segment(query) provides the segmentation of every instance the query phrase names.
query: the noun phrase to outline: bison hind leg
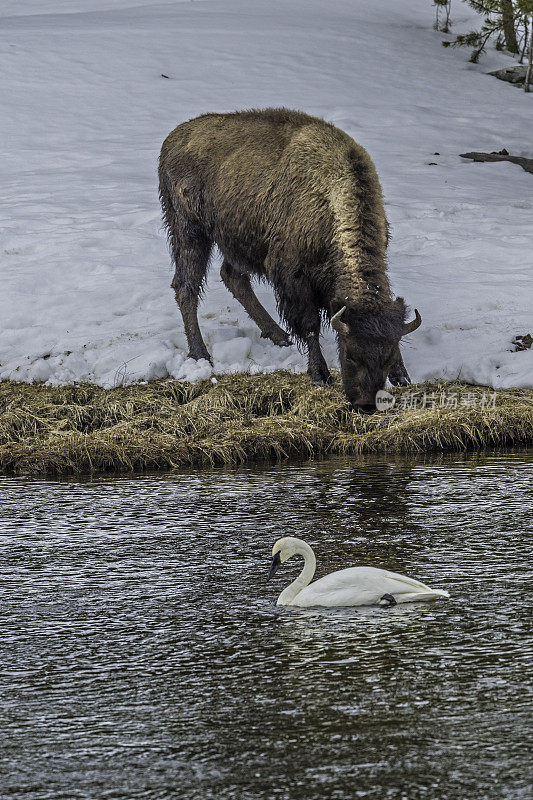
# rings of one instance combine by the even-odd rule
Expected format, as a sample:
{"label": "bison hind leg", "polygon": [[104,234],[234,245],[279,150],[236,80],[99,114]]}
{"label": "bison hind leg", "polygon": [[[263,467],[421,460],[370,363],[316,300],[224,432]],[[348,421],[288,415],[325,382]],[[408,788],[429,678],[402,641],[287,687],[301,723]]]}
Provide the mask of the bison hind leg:
{"label": "bison hind leg", "polygon": [[236,269],[225,258],[220,272],[222,280],[231,293],[242,305],[250,317],[257,325],[261,332],[261,337],[270,339],[277,346],[290,346],[292,343],[288,335],[272,318],[257,298],[252,288],[249,275]]}
{"label": "bison hind leg", "polygon": [[188,357],[197,360],[204,359],[212,363],[211,358],[202,336],[198,321],[198,305],[206,275],[212,245],[202,234],[192,238],[170,235],[172,254],[175,266],[175,274],[171,285],[174,290],[176,300],[182,315],[189,349]]}

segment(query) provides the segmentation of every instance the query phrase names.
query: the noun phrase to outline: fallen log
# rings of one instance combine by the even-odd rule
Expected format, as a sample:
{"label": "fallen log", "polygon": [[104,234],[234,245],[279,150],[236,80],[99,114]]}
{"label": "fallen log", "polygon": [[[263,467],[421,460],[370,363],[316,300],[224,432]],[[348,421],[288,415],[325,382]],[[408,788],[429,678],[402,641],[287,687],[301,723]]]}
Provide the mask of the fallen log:
{"label": "fallen log", "polygon": [[468,152],[470,153],[460,154],[460,158],[470,159],[477,162],[488,162],[509,161],[513,163],[518,164],[526,171],[533,174],[533,158],[528,158],[516,156],[496,154],[492,154],[480,152]]}

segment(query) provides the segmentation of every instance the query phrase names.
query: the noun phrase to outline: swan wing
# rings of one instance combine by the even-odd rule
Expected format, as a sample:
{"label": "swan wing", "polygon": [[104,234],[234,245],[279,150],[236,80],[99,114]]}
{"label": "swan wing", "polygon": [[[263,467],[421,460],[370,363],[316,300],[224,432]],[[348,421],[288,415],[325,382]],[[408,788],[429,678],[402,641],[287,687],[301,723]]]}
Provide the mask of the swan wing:
{"label": "swan wing", "polygon": [[445,592],[432,589],[420,581],[395,573],[372,567],[354,567],[337,571],[323,577],[306,587],[296,596],[294,604],[300,606],[338,606],[371,605],[377,604],[382,596],[387,593],[393,595],[398,602],[408,602],[414,599],[431,599],[449,595]]}

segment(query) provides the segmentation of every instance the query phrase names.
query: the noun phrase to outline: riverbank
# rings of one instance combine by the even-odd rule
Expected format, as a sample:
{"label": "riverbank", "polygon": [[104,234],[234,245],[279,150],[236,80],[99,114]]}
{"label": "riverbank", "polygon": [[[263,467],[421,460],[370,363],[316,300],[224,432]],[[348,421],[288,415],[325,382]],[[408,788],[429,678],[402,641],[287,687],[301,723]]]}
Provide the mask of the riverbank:
{"label": "riverbank", "polygon": [[511,446],[533,442],[533,391],[524,389],[495,391],[487,387],[455,383],[424,384],[391,390],[396,405],[387,411],[368,416],[353,412],[346,402],[338,375],[333,388],[312,388],[307,375],[277,372],[258,376],[238,374],[192,383],[163,380],[107,390],[88,384],[56,387],[0,381],[0,472],[6,474],[57,475],[170,469],[181,466],[233,465],[263,460],[279,460],[291,457],[311,458],[323,455],[374,452],[422,452],[472,449],[500,445]]}

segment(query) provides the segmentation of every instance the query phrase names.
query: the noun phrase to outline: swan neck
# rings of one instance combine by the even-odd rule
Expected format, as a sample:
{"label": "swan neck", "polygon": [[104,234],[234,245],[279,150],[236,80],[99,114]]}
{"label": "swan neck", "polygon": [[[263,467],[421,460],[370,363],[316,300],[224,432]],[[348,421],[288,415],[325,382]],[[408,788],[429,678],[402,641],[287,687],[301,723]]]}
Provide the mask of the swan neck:
{"label": "swan neck", "polygon": [[304,559],[304,565],[299,575],[279,596],[278,601],[278,605],[290,605],[296,597],[311,581],[314,575],[316,567],[316,559],[312,548],[302,541],[295,553],[302,555]]}

